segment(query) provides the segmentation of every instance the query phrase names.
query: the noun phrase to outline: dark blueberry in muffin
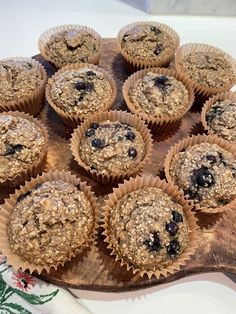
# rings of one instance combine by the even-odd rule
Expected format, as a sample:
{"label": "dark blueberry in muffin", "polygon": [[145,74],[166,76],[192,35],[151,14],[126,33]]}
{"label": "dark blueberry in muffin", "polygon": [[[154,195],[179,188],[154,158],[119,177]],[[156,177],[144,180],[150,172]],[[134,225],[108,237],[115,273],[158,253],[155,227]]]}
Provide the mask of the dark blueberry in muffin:
{"label": "dark blueberry in muffin", "polygon": [[86,90],[86,82],[82,81],[77,81],[75,84],[75,86],[76,90],[81,91],[82,90]]}
{"label": "dark blueberry in muffin", "polygon": [[97,129],[99,126],[99,124],[95,122],[93,122],[92,124],[91,122],[90,128],[95,129]]}
{"label": "dark blueberry in muffin", "polygon": [[94,71],[90,70],[86,72],[87,76],[96,76],[96,73]]}
{"label": "dark blueberry in muffin", "polygon": [[180,253],[180,244],[178,240],[176,239],[174,239],[174,241],[173,239],[167,247],[167,252],[170,257],[173,257]]}
{"label": "dark blueberry in muffin", "polygon": [[159,55],[163,50],[163,46],[161,44],[157,44],[154,50],[154,54],[157,55]]}
{"label": "dark blueberry in muffin", "polygon": [[196,191],[194,191],[190,189],[186,190],[184,190],[184,194],[187,198],[192,199],[198,199],[199,197],[198,192]]}
{"label": "dark blueberry in muffin", "polygon": [[159,232],[154,232],[150,238],[146,239],[143,243],[148,248],[149,252],[153,252],[152,251],[156,252],[160,250],[161,248],[161,244]]}
{"label": "dark blueberry in muffin", "polygon": [[99,139],[95,138],[97,139],[93,139],[91,142],[92,146],[96,148],[102,148],[103,146],[103,142]]}
{"label": "dark blueberry in muffin", "polygon": [[206,113],[206,118],[207,122],[211,123],[216,117],[217,116],[221,115],[224,111],[224,107],[223,109],[222,107],[218,105],[216,106],[211,107],[207,114]]}
{"label": "dark blueberry in muffin", "polygon": [[95,129],[89,129],[85,132],[85,136],[87,137],[90,137],[95,134]]}
{"label": "dark blueberry in muffin", "polygon": [[214,178],[212,174],[206,167],[203,167],[199,169],[194,171],[193,176],[193,182],[194,182],[196,186],[204,187],[205,188],[209,187],[214,184]]}
{"label": "dark blueberry in muffin", "polygon": [[176,235],[176,234],[178,231],[178,225],[173,221],[168,222],[170,223],[166,223],[166,231],[168,231],[168,233],[172,236]]}
{"label": "dark blueberry in muffin", "polygon": [[94,90],[94,84],[91,82],[87,82],[86,85],[86,91],[88,92],[92,92],[90,91]]}
{"label": "dark blueberry in muffin", "polygon": [[161,33],[161,31],[158,27],[154,26],[151,26],[150,28],[152,32],[153,32],[157,35]]}
{"label": "dark blueberry in muffin", "polygon": [[135,158],[137,155],[137,150],[134,148],[129,148],[128,151],[128,156],[132,158]]}
{"label": "dark blueberry in muffin", "polygon": [[31,190],[25,193],[26,194],[22,194],[17,198],[17,202],[19,202],[24,199],[28,196],[31,195]]}
{"label": "dark blueberry in muffin", "polygon": [[16,153],[17,152],[19,152],[25,147],[21,144],[15,144],[17,145],[8,144],[6,147],[5,151],[3,155],[6,156],[12,155]]}
{"label": "dark blueberry in muffin", "polygon": [[207,160],[208,160],[212,163],[216,163],[217,161],[217,160],[216,156],[212,155],[208,155],[206,156]]}
{"label": "dark blueberry in muffin", "polygon": [[172,212],[172,220],[176,223],[183,222],[183,216],[178,212],[174,210]]}
{"label": "dark blueberry in muffin", "polygon": [[169,83],[169,81],[167,77],[163,75],[159,76],[158,76],[154,78],[154,85],[160,89],[161,91],[165,91],[169,85],[168,81]]}
{"label": "dark blueberry in muffin", "polygon": [[126,134],[126,138],[131,141],[134,141],[135,137],[135,133],[131,131],[128,131]]}

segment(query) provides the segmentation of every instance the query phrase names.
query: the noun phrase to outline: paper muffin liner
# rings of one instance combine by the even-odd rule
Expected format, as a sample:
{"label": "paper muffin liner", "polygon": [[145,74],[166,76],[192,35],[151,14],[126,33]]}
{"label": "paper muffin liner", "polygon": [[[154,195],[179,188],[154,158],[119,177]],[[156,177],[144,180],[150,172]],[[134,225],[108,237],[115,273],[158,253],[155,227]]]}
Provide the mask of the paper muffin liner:
{"label": "paper muffin liner", "polygon": [[[176,50],[179,46],[180,42],[179,36],[175,30],[168,26],[168,25],[157,22],[152,21],[154,22],[149,21],[151,22],[137,22],[129,24],[121,28],[117,36],[117,40],[118,48],[121,54],[128,63],[132,66],[139,69],[151,67],[156,67],[167,66],[170,62],[174,55]],[[167,54],[163,55],[163,57],[153,61],[143,60],[139,60],[128,54],[127,54],[121,46],[123,37],[126,32],[136,25],[150,25],[158,27],[161,30],[166,33],[170,36],[174,43],[173,49]]]}
{"label": "paper muffin liner", "polygon": [[[131,112],[137,115],[144,120],[145,120],[149,128],[151,128],[153,132],[163,132],[164,129],[168,127],[172,124],[180,120],[190,109],[194,101],[194,92],[192,87],[190,83],[186,77],[172,69],[158,68],[149,68],[147,69],[141,70],[131,75],[125,82],[123,86],[123,96],[128,107]],[[148,114],[144,112],[141,112],[135,108],[134,104],[130,101],[129,91],[134,85],[136,81],[144,77],[148,72],[152,72],[157,74],[170,76],[175,78],[183,84],[186,88],[188,92],[188,103],[186,106],[185,110],[177,115],[173,116]]]}
{"label": "paper muffin liner", "polygon": [[19,57],[16,57],[12,58],[7,58],[0,60],[2,61],[6,61],[10,59],[16,61],[24,61],[29,62],[33,64],[33,67],[37,68],[40,72],[42,76],[42,79],[40,84],[32,93],[28,93],[23,97],[22,98],[7,102],[0,102],[0,112],[11,111],[20,111],[34,115],[38,114],[42,108],[44,104],[45,89],[47,78],[47,74],[45,69],[41,63],[31,58]]}
{"label": "paper muffin liner", "polygon": [[[187,148],[194,145],[203,143],[216,144],[225,150],[233,154],[236,159],[236,147],[229,142],[220,138],[215,135],[207,135],[203,135],[191,136],[179,141],[175,145],[171,147],[166,156],[164,163],[164,169],[166,178],[169,183],[175,184],[170,174],[170,168],[171,162],[174,156],[180,152],[185,150]],[[194,206],[195,210],[205,213],[217,213],[224,212],[231,209],[236,206],[236,199],[233,200],[226,205],[214,208],[208,207],[202,207],[197,203],[195,204],[193,200],[187,199]]]}
{"label": "paper muffin liner", "polygon": [[[208,97],[214,94],[224,92],[230,90],[230,89],[236,82],[236,60],[235,60],[228,54],[222,50],[216,47],[210,45],[198,43],[189,43],[183,45],[177,49],[175,57],[175,66],[176,70],[178,73],[182,73],[187,78],[188,78],[192,85],[196,93],[201,97]],[[195,81],[196,80],[191,79],[189,75],[183,70],[181,65],[180,63],[183,58],[191,52],[214,53],[223,55],[226,60],[230,63],[234,72],[235,78],[234,82],[230,84],[220,87],[208,87],[200,84]]]}
{"label": "paper muffin liner", "polygon": [[[152,154],[152,150],[153,146],[152,139],[151,135],[147,127],[142,120],[138,117],[129,113],[122,111],[111,111],[109,112],[101,112],[91,115],[76,129],[75,129],[71,139],[70,148],[73,156],[77,163],[88,172],[93,179],[104,184],[112,184],[135,175],[142,171],[144,166],[150,161]],[[93,121],[98,123],[105,120],[118,121],[122,123],[126,123],[137,130],[141,135],[145,145],[145,149],[146,153],[142,161],[138,162],[134,170],[129,170],[123,171],[118,174],[111,173],[109,174],[105,174],[100,171],[93,170],[81,160],[79,153],[79,149],[80,142],[86,131],[90,126]]]}
{"label": "paper muffin liner", "polygon": [[50,40],[51,36],[52,36],[61,32],[70,30],[72,29],[79,30],[90,33],[98,42],[99,46],[99,51],[89,57],[88,58],[87,63],[96,64],[100,63],[99,62],[100,57],[101,53],[101,36],[93,29],[89,27],[75,24],[69,24],[67,25],[62,25],[51,28],[45,31],[40,37],[38,42],[38,46],[40,53],[43,57],[46,60],[52,63],[58,68],[65,66],[65,65],[62,61],[62,63],[57,60],[56,60],[51,56],[47,55],[45,48],[46,43]]}
{"label": "paper muffin liner", "polygon": [[[15,193],[10,195],[9,199],[6,199],[4,204],[0,206],[1,210],[0,211],[0,246],[2,251],[5,256],[7,256],[8,264],[12,265],[14,269],[18,269],[27,270],[31,273],[36,271],[39,275],[44,269],[47,273],[52,269],[56,270],[59,266],[63,266],[66,262],[70,260],[81,252],[84,248],[89,246],[95,240],[96,230],[98,226],[98,210],[96,204],[96,200],[90,186],[87,185],[74,175],[69,172],[61,171],[50,172],[40,175],[24,184],[26,185],[21,186],[19,190],[15,190]],[[23,194],[32,189],[35,185],[49,181],[53,181],[54,180],[61,180],[72,184],[80,187],[80,189],[85,195],[89,201],[93,210],[94,216],[94,222],[93,227],[87,240],[84,241],[79,248],[71,252],[67,258],[63,262],[59,262],[53,265],[41,265],[35,264],[22,260],[21,257],[14,253],[13,252],[10,246],[7,229],[15,205],[19,196]]]}
{"label": "paper muffin liner", "polygon": [[112,93],[111,98],[107,100],[107,102],[102,106],[104,107],[99,108],[96,112],[109,110],[112,106],[113,102],[114,102],[116,97],[117,91],[116,83],[111,75],[102,68],[99,67],[92,64],[82,63],[84,64],[77,64],[79,63],[75,64],[68,65],[64,67],[54,74],[48,81],[46,88],[46,98],[49,104],[60,117],[65,124],[70,127],[73,128],[77,127],[80,122],[84,120],[88,115],[92,114],[92,112],[89,114],[84,115],[73,113],[69,113],[61,109],[55,102],[51,97],[51,89],[54,82],[61,74],[67,71],[74,70],[78,70],[82,68],[86,68],[93,69],[96,71],[103,73],[105,79],[109,81],[110,84],[112,89]]}
{"label": "paper muffin liner", "polygon": [[36,176],[43,171],[44,168],[46,163],[49,138],[49,137],[47,128],[36,118],[28,114],[22,112],[14,111],[13,112],[9,111],[9,112],[0,113],[0,115],[4,114],[9,115],[16,117],[20,117],[26,119],[35,124],[40,128],[45,139],[45,144],[38,157],[35,161],[29,164],[28,163],[28,167],[21,170],[20,173],[16,174],[14,177],[3,180],[0,179],[0,187],[15,187],[18,185],[22,184],[27,180],[28,180],[32,177]]}
{"label": "paper muffin liner", "polygon": [[[231,100],[236,102],[236,93],[232,92],[224,92],[226,93],[222,93],[215,95],[207,100],[204,104],[204,105],[201,112],[201,120],[204,130],[208,132],[208,134],[214,135],[214,134],[220,137],[221,137],[221,135],[217,133],[215,133],[214,129],[213,131],[207,123],[206,119],[206,115],[210,108],[215,103],[220,100]],[[232,144],[235,144],[235,142],[231,141]],[[224,139],[226,140],[225,137]]]}
{"label": "paper muffin liner", "polygon": [[[177,187],[172,184],[160,179],[159,177],[154,177],[150,175],[145,175],[132,178],[128,181],[126,181],[117,188],[113,189],[113,193],[109,195],[103,208],[104,217],[102,226],[104,230],[103,234],[106,237],[104,241],[108,244],[107,248],[112,250],[110,254],[111,255],[115,256],[115,260],[120,263],[121,266],[125,265],[128,271],[132,270],[133,274],[137,273],[142,277],[146,274],[150,280],[153,275],[157,278],[164,277],[179,271],[181,267],[185,265],[185,263],[195,252],[199,237],[199,233],[197,223],[197,219],[192,211],[191,212],[192,207],[186,199],[181,194]],[[110,213],[119,200],[132,191],[145,188],[146,187],[152,187],[159,188],[170,196],[177,202],[182,205],[186,220],[190,230],[189,237],[189,245],[181,255],[170,265],[161,269],[153,270],[137,268],[133,265],[123,256],[119,256],[112,244],[109,235],[109,225]]]}

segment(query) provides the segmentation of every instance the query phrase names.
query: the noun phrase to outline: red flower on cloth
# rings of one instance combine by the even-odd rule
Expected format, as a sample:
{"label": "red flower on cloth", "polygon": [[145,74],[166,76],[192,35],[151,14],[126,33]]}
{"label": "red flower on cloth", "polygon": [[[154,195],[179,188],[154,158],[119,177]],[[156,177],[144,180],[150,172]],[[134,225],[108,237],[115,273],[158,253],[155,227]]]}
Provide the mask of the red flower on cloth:
{"label": "red flower on cloth", "polygon": [[13,273],[12,277],[15,282],[16,287],[24,291],[26,291],[30,290],[34,285],[35,287],[35,281],[33,277],[27,273],[20,270],[19,270],[15,273]]}

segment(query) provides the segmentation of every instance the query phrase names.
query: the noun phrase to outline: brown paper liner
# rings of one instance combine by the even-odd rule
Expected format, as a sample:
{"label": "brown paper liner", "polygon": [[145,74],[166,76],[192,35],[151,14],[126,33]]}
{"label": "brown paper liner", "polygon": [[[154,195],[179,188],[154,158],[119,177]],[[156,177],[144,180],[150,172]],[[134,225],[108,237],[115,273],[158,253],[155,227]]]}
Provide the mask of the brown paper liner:
{"label": "brown paper liner", "polygon": [[101,36],[93,29],[89,27],[84,26],[75,24],[71,24],[67,25],[62,25],[51,28],[45,31],[40,37],[38,43],[38,47],[43,58],[52,63],[58,68],[62,68],[66,64],[59,62],[60,61],[54,59],[53,57],[46,54],[45,47],[46,43],[49,41],[50,37],[58,33],[72,29],[80,30],[85,31],[89,33],[95,38],[96,38],[99,44],[99,51],[88,58],[87,63],[96,64],[100,63],[99,62],[100,57],[101,53]]}
{"label": "brown paper liner", "polygon": [[15,176],[11,178],[7,178],[3,181],[0,180],[0,187],[15,187],[18,185],[22,184],[27,180],[38,175],[38,174],[42,172],[45,166],[46,162],[48,146],[49,138],[48,132],[46,128],[39,120],[28,114],[21,112],[16,111],[12,112],[10,111],[8,112],[0,113],[0,115],[3,114],[11,115],[11,116],[24,118],[37,125],[41,129],[45,139],[45,145],[43,149],[41,151],[39,155],[37,160],[30,164],[28,164],[28,168],[22,169],[20,173],[16,174]]}
{"label": "brown paper liner", "polygon": [[[150,175],[145,175],[143,176],[139,176],[135,178],[132,178],[128,181],[126,181],[117,188],[113,189],[113,193],[109,195],[107,199],[103,208],[104,215],[103,222],[103,227],[105,230],[103,233],[106,237],[104,241],[108,244],[108,248],[113,251],[109,254],[115,256],[115,260],[119,262],[121,266],[125,265],[128,271],[132,270],[133,274],[138,273],[142,277],[146,274],[150,280],[153,275],[157,278],[164,277],[168,276],[169,274],[173,274],[177,271],[180,270],[181,266],[184,266],[186,261],[190,259],[191,255],[193,255],[197,246],[198,237],[199,237],[198,231],[197,220],[194,213],[191,211],[192,207],[187,200],[184,199],[177,187],[172,184],[160,179],[159,177],[154,177]],[[110,240],[109,233],[109,223],[110,213],[118,201],[123,197],[130,192],[134,190],[145,188],[146,187],[154,187],[159,188],[170,196],[183,207],[183,210],[190,230],[189,239],[189,246],[179,257],[179,258],[170,265],[164,268],[155,270],[156,271],[137,268],[129,263],[123,256],[119,256],[113,247]]]}
{"label": "brown paper liner", "polygon": [[[176,31],[170,27],[168,25],[152,21],[154,22],[137,22],[129,24],[121,28],[117,36],[118,49],[126,61],[134,67],[139,69],[151,67],[156,67],[167,66],[173,57],[177,48],[179,47],[180,41],[179,37]],[[174,43],[173,49],[167,54],[163,55],[163,57],[159,59],[154,61],[150,61],[146,60],[145,61],[136,59],[130,55],[126,53],[122,47],[121,46],[123,35],[135,25],[152,25],[157,27],[161,30],[166,33],[170,36]]]}
{"label": "brown paper liner", "polygon": [[[150,161],[152,154],[152,150],[153,144],[151,135],[148,129],[142,120],[138,117],[129,113],[122,111],[111,111],[109,112],[101,112],[91,115],[76,129],[75,129],[71,139],[70,148],[73,156],[79,165],[87,171],[93,179],[104,184],[112,184],[116,182],[120,181],[131,176],[133,176],[142,171],[143,167]],[[92,169],[81,160],[79,153],[79,149],[80,142],[84,134],[93,121],[98,123],[105,120],[118,121],[128,124],[136,129],[141,135],[145,144],[146,153],[142,161],[137,164],[135,170],[122,171],[119,175],[111,173],[109,174],[105,174],[101,172]]]}
{"label": "brown paper liner", "polygon": [[[177,73],[174,69],[156,68],[149,68],[147,69],[141,70],[131,75],[125,82],[123,86],[123,96],[128,107],[131,112],[137,115],[144,120],[145,120],[148,125],[148,127],[152,129],[152,131],[157,132],[163,132],[164,129],[168,127],[172,124],[178,121],[188,112],[192,105],[194,100],[194,93],[193,89],[191,85],[184,75]],[[189,101],[184,111],[175,116],[157,115],[148,114],[137,110],[134,105],[131,101],[129,95],[129,91],[134,85],[137,80],[142,78],[149,72],[153,72],[158,74],[170,76],[175,78],[179,81],[182,82],[188,91],[188,99]]]}
{"label": "brown paper liner", "polygon": [[[216,47],[205,44],[195,43],[189,43],[183,45],[177,49],[175,57],[175,66],[176,70],[178,73],[182,73],[187,78],[188,78],[197,94],[202,97],[208,97],[214,94],[224,92],[230,90],[230,89],[236,82],[236,61],[228,54],[222,50]],[[209,53],[209,52],[223,55],[226,60],[231,64],[235,75],[235,79],[233,83],[221,87],[215,88],[217,87],[207,87],[198,83],[189,77],[189,75],[185,72],[187,71],[182,70],[182,67],[180,63],[183,57],[187,55],[192,52],[198,52]]]}
{"label": "brown paper liner", "polygon": [[74,64],[68,65],[64,67],[54,74],[48,81],[46,88],[46,98],[49,104],[56,112],[60,117],[65,124],[70,127],[73,128],[77,127],[80,122],[84,120],[88,115],[93,114],[84,115],[73,113],[68,113],[63,110],[52,100],[51,95],[50,96],[51,92],[52,85],[55,80],[59,76],[63,73],[69,70],[78,70],[86,67],[102,73],[103,73],[105,79],[108,80],[112,88],[112,95],[110,99],[108,99],[106,103],[104,103],[103,107],[98,109],[97,112],[101,111],[105,111],[110,109],[116,97],[117,91],[116,84],[112,76],[103,69],[97,66],[90,64],[85,64],[87,63],[83,64]]}
{"label": "brown paper liner", "polygon": [[[215,135],[207,135],[203,135],[191,136],[179,141],[175,145],[171,147],[166,156],[164,163],[164,169],[166,178],[169,183],[175,184],[170,174],[170,168],[171,162],[174,156],[180,152],[185,150],[188,147],[198,144],[205,143],[216,144],[227,151],[233,154],[236,159],[236,147],[228,142],[220,138]],[[214,208],[206,207],[201,207],[199,203],[195,204],[193,200],[187,199],[195,208],[195,210],[200,211],[206,213],[217,213],[224,212],[233,208],[236,204],[236,199],[223,206]]]}
{"label": "brown paper liner", "polygon": [[13,57],[15,58],[7,58],[0,60],[2,61],[6,61],[10,59],[12,60],[19,61],[24,61],[31,62],[35,68],[37,68],[40,72],[43,78],[39,86],[31,93],[26,95],[20,99],[17,99],[13,101],[5,102],[0,103],[0,112],[11,111],[20,111],[31,114],[31,115],[35,115],[40,112],[44,104],[45,89],[47,78],[47,74],[45,69],[42,64],[35,60],[31,58],[17,57]]}
{"label": "brown paper liner", "polygon": [[[206,115],[210,108],[215,103],[219,100],[229,100],[236,101],[236,93],[230,92],[226,92],[224,93],[223,93],[215,95],[207,100],[204,104],[201,113],[201,121],[204,128],[208,133],[209,134],[214,135],[214,134],[220,137],[221,137],[221,135],[217,133],[214,132],[207,123],[206,119]],[[235,144],[235,142],[233,141],[229,141],[233,144]],[[228,140],[226,139],[222,137],[223,139]]]}
{"label": "brown paper liner", "polygon": [[[98,227],[98,212],[96,204],[96,200],[90,186],[87,186],[85,182],[81,182],[81,180],[74,175],[69,172],[63,172],[65,171],[57,172],[59,171],[51,172],[51,171],[47,173],[44,172],[41,176],[38,176],[30,181],[26,182],[25,185],[21,186],[19,190],[16,190],[14,194],[11,194],[9,198],[5,200],[5,204],[1,205],[0,216],[0,246],[3,254],[7,256],[8,264],[12,265],[14,269],[29,270],[30,273],[35,272],[39,274],[44,270],[48,273],[52,268],[56,270],[59,266],[63,266],[66,262],[70,260],[77,255],[86,247],[94,241],[97,227]],[[71,252],[67,259],[54,265],[39,265],[30,263],[21,259],[17,254],[13,253],[10,247],[7,230],[8,224],[11,218],[12,213],[18,197],[23,194],[32,189],[36,184],[54,180],[62,180],[64,181],[80,187],[80,189],[85,195],[89,201],[93,210],[94,214],[94,224],[89,237],[85,242],[81,243],[81,247],[75,250],[76,251]]]}

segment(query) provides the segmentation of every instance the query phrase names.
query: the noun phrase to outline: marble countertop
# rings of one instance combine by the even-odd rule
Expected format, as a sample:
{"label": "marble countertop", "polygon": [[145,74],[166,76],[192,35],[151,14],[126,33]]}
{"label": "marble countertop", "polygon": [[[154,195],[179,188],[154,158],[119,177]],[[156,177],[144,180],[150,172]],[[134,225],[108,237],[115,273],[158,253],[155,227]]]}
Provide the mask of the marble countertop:
{"label": "marble countertop", "polygon": [[[0,58],[15,56],[31,56],[38,53],[37,42],[39,35],[48,28],[56,25],[73,23],[82,24],[95,28],[103,37],[115,37],[120,27],[133,21],[146,20],[154,20],[167,23],[179,33],[182,43],[191,42],[202,42],[212,44],[221,48],[236,58],[236,47],[235,43],[236,33],[236,18],[219,17],[163,16],[149,15],[130,6],[121,1],[113,0],[69,0],[65,1],[47,0],[34,1],[26,0],[17,1],[13,0],[0,0]],[[215,274],[202,274],[198,276],[191,277],[166,285],[128,293],[110,294],[76,290],[71,290],[75,295],[81,298],[83,303],[95,314],[115,314],[121,313],[130,314],[148,313],[173,314],[197,313],[232,314],[236,312],[236,285],[222,273]]]}

